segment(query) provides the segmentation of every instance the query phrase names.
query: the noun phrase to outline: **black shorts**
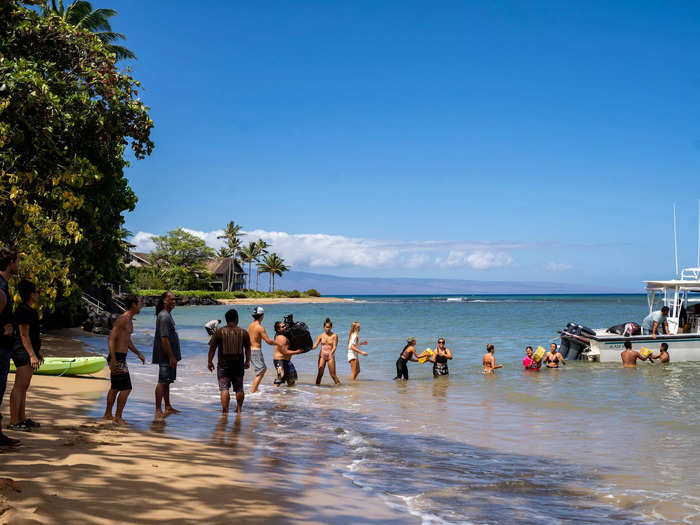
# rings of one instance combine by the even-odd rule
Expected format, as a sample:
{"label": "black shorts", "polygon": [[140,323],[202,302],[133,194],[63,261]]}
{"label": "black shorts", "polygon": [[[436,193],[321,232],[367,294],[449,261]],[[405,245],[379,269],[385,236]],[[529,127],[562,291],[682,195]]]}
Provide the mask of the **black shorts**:
{"label": "black shorts", "polygon": [[239,363],[231,364],[219,364],[217,367],[217,376],[219,388],[222,391],[226,391],[232,388],[237,393],[243,391],[243,380],[245,371],[243,361]]}
{"label": "black shorts", "polygon": [[277,372],[277,377],[274,382],[275,385],[280,385],[285,382],[290,386],[294,384],[298,378],[298,376],[293,364],[288,360],[273,360],[273,363]]}
{"label": "black shorts", "polygon": [[177,367],[172,367],[167,363],[159,363],[159,372],[158,383],[165,383],[169,384],[175,382],[177,373]]}
{"label": "black shorts", "polygon": [[119,391],[132,390],[132,385],[129,373],[121,373],[117,374],[110,374],[111,388],[112,390]]}
{"label": "black shorts", "polygon": [[[16,345],[13,350],[11,356],[16,368],[19,368],[30,364],[30,358],[29,354],[23,345]],[[37,355],[38,358],[41,359],[41,355]]]}

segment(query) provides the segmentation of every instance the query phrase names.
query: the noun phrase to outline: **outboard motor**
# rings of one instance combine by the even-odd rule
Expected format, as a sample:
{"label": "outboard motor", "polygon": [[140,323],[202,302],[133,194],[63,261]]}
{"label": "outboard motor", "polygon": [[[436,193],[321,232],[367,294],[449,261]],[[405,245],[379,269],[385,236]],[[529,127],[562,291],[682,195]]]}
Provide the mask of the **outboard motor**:
{"label": "outboard motor", "polygon": [[588,347],[585,343],[573,337],[568,337],[565,333],[583,337],[590,337],[595,335],[595,332],[591,329],[583,325],[577,323],[569,322],[561,333],[561,340],[560,351],[563,357],[568,360],[578,360],[583,358],[582,353]]}

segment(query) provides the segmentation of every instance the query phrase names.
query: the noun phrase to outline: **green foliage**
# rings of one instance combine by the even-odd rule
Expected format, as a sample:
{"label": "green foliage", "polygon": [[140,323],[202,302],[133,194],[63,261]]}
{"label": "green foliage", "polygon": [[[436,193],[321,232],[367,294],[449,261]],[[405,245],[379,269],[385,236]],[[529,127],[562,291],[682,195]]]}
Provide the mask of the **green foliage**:
{"label": "green foliage", "polygon": [[284,260],[275,252],[264,257],[258,266],[259,271],[262,273],[268,273],[271,279],[270,282],[270,291],[274,291],[274,280],[276,275],[280,276],[290,268],[284,264]]}
{"label": "green foliage", "polygon": [[302,293],[310,297],[321,297],[321,295],[317,290],[312,288]]}
{"label": "green foliage", "polygon": [[[240,292],[212,291],[202,290],[177,290],[174,292],[178,295],[201,298],[204,297],[217,300],[224,299],[263,298],[290,298],[319,297],[321,294],[316,295],[305,292],[300,292],[296,290],[290,291],[258,292],[250,290],[244,293]],[[142,296],[158,296],[165,292],[165,288],[160,289],[141,289],[135,292]]]}
{"label": "green foliage", "polygon": [[115,55],[108,51],[98,37],[68,24],[58,17],[43,17],[14,0],[0,1],[0,243],[15,245],[22,251],[21,274],[38,282],[48,306],[53,308],[56,300],[74,295],[78,287],[107,282],[116,283],[123,277],[125,247],[122,237],[123,212],[133,210],[137,200],[124,175],[126,146],[130,146],[136,160],[151,154],[153,144],[149,137],[153,123],[138,96],[140,84],[126,73],[115,69]]}
{"label": "green foliage", "polygon": [[127,38],[122,34],[113,32],[108,20],[119,13],[113,9],[99,9],[93,10],[91,3],[84,0],[76,0],[66,8],[61,0],[51,0],[50,4],[45,2],[41,15],[45,17],[57,16],[67,23],[79,29],[93,33],[98,37],[108,51],[115,54],[117,60],[126,59],[135,59],[136,57],[133,52],[122,46],[112,43]]}
{"label": "green foliage", "polygon": [[212,277],[205,267],[206,260],[214,256],[214,250],[206,245],[205,241],[179,228],[170,232],[166,235],[153,237],[157,249],[151,256],[154,274],[163,282],[166,288],[175,290],[208,288]]}

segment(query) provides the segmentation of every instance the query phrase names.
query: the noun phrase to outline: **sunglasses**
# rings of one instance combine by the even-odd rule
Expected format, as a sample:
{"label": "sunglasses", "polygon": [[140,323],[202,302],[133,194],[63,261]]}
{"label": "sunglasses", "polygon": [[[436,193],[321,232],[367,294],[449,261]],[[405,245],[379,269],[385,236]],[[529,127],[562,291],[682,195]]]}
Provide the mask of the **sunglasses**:
{"label": "sunglasses", "polygon": [[445,344],[445,341],[438,341],[438,344]]}

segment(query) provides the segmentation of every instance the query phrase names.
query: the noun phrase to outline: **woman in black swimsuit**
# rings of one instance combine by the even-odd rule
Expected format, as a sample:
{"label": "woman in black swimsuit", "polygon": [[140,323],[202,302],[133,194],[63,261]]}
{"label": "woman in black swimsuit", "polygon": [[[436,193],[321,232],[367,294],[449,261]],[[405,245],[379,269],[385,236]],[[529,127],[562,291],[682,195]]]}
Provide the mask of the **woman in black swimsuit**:
{"label": "woman in black swimsuit", "polygon": [[31,431],[31,428],[41,426],[26,416],[25,408],[27,391],[31,381],[33,373],[39,366],[43,360],[41,355],[40,322],[37,310],[39,295],[34,283],[23,279],[17,287],[22,301],[15,311],[15,318],[17,326],[17,336],[12,355],[16,368],[15,382],[10,396],[11,416],[10,428],[14,430]]}
{"label": "woman in black swimsuit", "polygon": [[560,361],[562,365],[566,365],[563,355],[559,352],[555,343],[550,344],[550,351],[545,355],[544,360],[547,368],[559,368]]}
{"label": "woman in black swimsuit", "polygon": [[415,349],[416,340],[412,337],[409,337],[405,346],[396,362],[397,376],[393,379],[408,379],[408,372],[407,361],[414,361],[418,362]]}
{"label": "woman in black swimsuit", "polygon": [[445,342],[444,338],[438,338],[438,345],[434,354],[430,357],[430,361],[433,362],[433,373],[434,377],[437,377],[449,374],[449,371],[447,361],[452,359],[453,357],[451,350],[445,347]]}

